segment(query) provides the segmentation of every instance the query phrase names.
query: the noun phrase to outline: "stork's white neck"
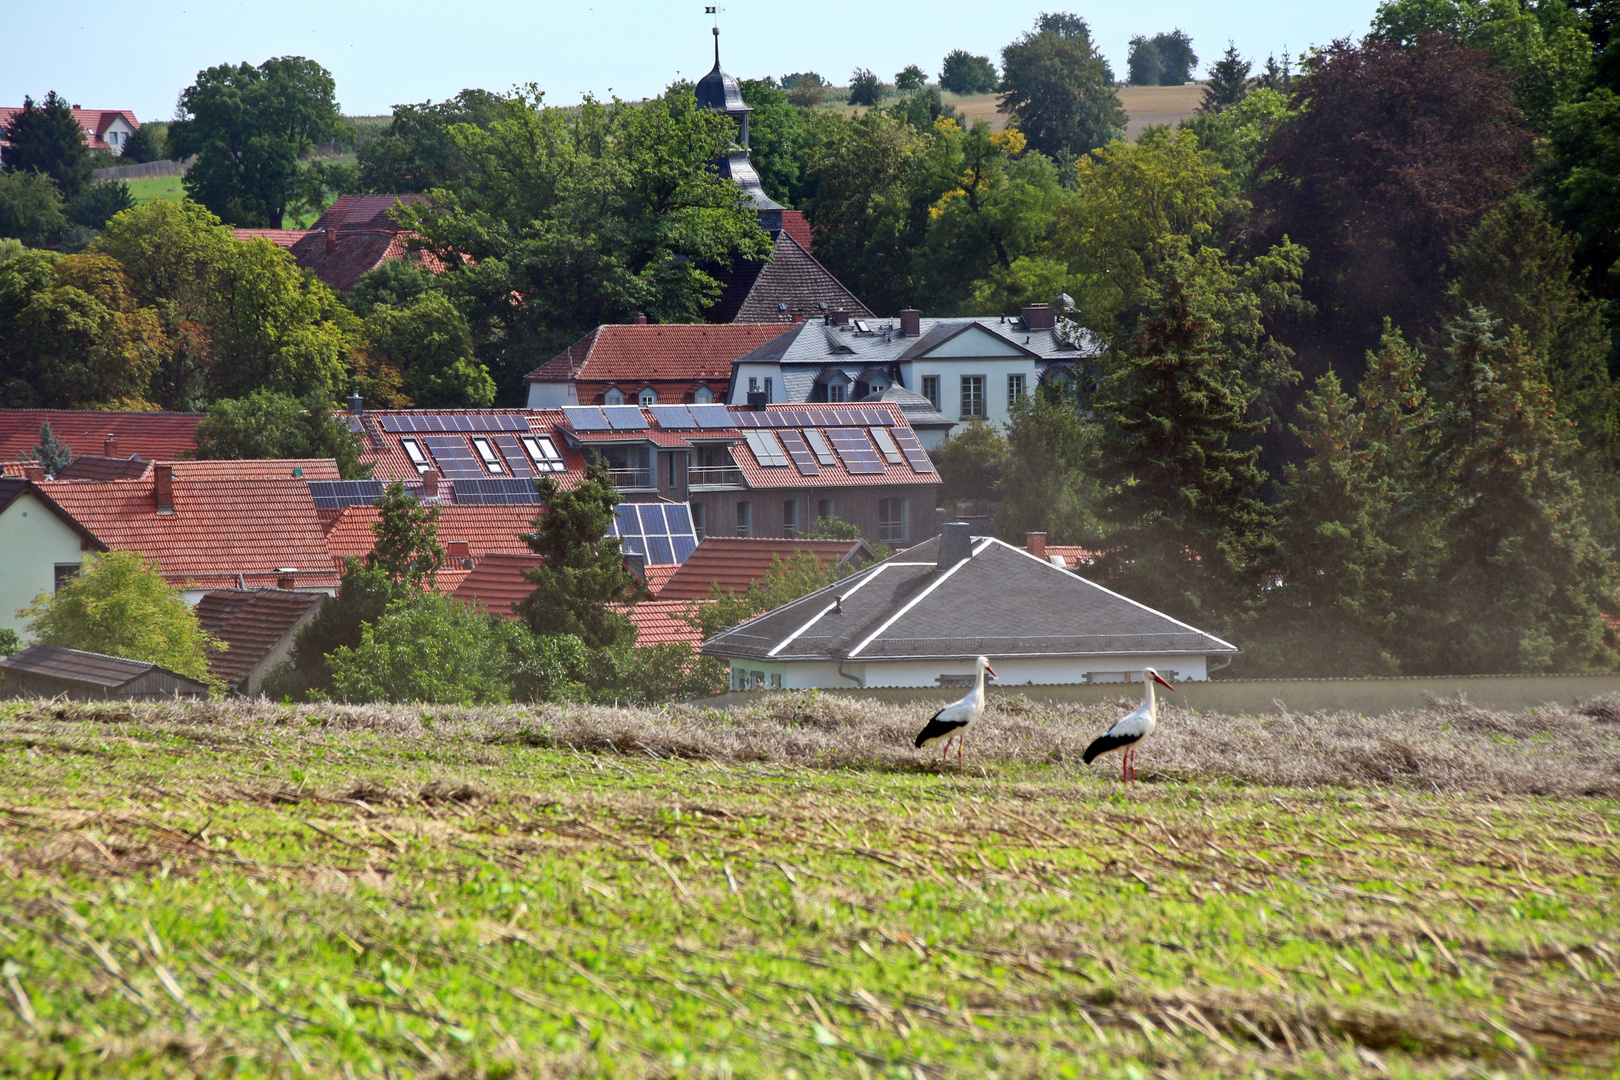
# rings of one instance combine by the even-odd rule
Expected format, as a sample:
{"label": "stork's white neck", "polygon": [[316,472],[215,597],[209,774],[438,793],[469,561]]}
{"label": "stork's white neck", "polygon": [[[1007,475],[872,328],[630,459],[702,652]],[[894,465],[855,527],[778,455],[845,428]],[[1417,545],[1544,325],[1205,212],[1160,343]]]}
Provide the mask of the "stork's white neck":
{"label": "stork's white neck", "polygon": [[1150,676],[1144,676],[1144,692],[1143,705],[1148,709],[1152,710],[1156,708],[1156,691],[1153,678]]}
{"label": "stork's white neck", "polygon": [[986,665],[979,664],[975,666],[977,672],[974,693],[977,706],[982,708],[985,697],[985,683]]}

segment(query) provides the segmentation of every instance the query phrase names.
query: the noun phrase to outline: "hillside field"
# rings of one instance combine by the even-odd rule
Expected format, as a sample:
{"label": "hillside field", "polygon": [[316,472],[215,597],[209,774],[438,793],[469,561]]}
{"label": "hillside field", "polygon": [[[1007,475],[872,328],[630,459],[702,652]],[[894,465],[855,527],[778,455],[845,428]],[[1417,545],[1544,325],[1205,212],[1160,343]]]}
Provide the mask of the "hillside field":
{"label": "hillside field", "polygon": [[185,196],[182,176],[156,177],[125,181],[135,202],[139,204],[151,201],[161,201],[182,202]]}
{"label": "hillside field", "polygon": [[1122,796],[1113,758],[1086,768],[1078,753],[1128,702],[1056,712],[1017,698],[995,704],[960,771],[910,748],[919,710],[786,694],[743,711],[289,706],[0,703],[0,737],[10,762],[0,786],[0,1075],[57,1077],[1099,1077],[1620,1075],[1620,711],[1609,701],[1505,715],[1451,700],[1409,715],[1221,717],[1169,709],[1138,760],[1142,784]]}
{"label": "hillside field", "polygon": [[[1181,86],[1167,87],[1124,86],[1116,90],[1128,114],[1127,139],[1135,140],[1144,128],[1152,124],[1165,124],[1174,127],[1184,118],[1196,112],[1203,97],[1203,84],[1189,83]],[[978,120],[986,120],[995,131],[1005,127],[1006,117],[997,111],[998,94],[960,95],[945,93],[942,99],[956,108],[970,124]],[[828,91],[831,104],[820,106],[849,114],[859,112],[860,108],[837,104],[848,96],[847,87]],[[883,105],[892,105],[897,98],[891,96]]]}

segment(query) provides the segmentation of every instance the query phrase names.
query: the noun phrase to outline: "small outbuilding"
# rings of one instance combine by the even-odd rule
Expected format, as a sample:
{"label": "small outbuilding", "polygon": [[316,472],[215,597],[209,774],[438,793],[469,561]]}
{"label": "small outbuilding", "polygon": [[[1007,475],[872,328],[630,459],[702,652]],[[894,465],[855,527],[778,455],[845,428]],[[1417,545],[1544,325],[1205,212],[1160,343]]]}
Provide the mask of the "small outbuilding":
{"label": "small outbuilding", "polygon": [[716,635],[704,644],[702,653],[728,661],[733,690],[965,685],[980,654],[993,660],[1002,686],[1138,682],[1148,666],[1175,682],[1207,680],[1212,661],[1238,654],[1236,646],[1085,579],[1068,570],[994,538],[973,536],[967,523],[952,522],[942,534],[824,588]]}
{"label": "small outbuilding", "polygon": [[36,643],[0,661],[0,695],[11,698],[30,697],[50,698],[59,697],[82,701],[112,699],[158,701],[178,697],[207,698],[212,690],[207,684],[148,662]]}

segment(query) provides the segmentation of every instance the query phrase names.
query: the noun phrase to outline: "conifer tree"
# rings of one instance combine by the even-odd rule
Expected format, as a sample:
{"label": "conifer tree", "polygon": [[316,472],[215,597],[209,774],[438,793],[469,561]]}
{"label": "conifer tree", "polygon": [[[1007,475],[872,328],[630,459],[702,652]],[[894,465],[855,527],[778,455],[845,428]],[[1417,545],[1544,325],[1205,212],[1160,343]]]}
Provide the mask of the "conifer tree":
{"label": "conifer tree", "polygon": [[1258,393],[1211,347],[1212,323],[1193,314],[1182,282],[1171,281],[1160,314],[1146,322],[1129,353],[1116,361],[1097,391],[1096,406],[1103,419],[1099,481],[1105,487],[1098,514],[1109,529],[1098,569],[1132,598],[1175,615],[1232,623],[1255,580],[1271,542],[1272,515],[1254,495],[1264,480],[1252,441],[1261,426],[1248,417]]}
{"label": "conifer tree", "polygon": [[592,648],[633,644],[636,629],[627,617],[608,608],[609,603],[633,603],[647,597],[646,587],[624,564],[619,537],[610,534],[619,497],[605,466],[597,461],[590,466],[583,481],[566,491],[550,476],[535,481],[546,511],[535,521],[535,532],[523,537],[533,551],[545,559],[541,566],[524,572],[534,589],[516,609],[537,635],[576,635]]}
{"label": "conifer tree", "polygon": [[40,443],[33,450],[33,457],[44,469],[48,476],[56,476],[72,462],[72,453],[70,447],[55,435],[48,421],[42,423],[40,431]]}
{"label": "conifer tree", "polygon": [[1220,60],[1211,65],[1200,108],[1203,113],[1216,113],[1239,104],[1247,94],[1249,89],[1248,78],[1253,65],[1239,55],[1234,43],[1230,43]]}

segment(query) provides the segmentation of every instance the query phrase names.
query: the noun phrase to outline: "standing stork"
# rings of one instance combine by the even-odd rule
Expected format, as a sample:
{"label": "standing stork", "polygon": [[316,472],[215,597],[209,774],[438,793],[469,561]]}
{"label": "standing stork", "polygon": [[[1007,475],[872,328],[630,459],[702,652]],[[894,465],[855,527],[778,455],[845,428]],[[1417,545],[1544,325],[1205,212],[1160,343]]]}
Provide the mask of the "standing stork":
{"label": "standing stork", "polygon": [[967,695],[937,712],[915,738],[915,747],[922,748],[943,738],[941,769],[945,767],[949,746],[953,739],[957,740],[960,769],[962,762],[962,747],[966,733],[981,716],[985,706],[985,672],[997,676],[987,657],[981,656],[976,659],[976,673],[974,687]]}
{"label": "standing stork", "polygon": [[1176,688],[1164,679],[1152,667],[1143,670],[1144,698],[1139,707],[1118,721],[1106,732],[1091,743],[1082,757],[1086,764],[1107,753],[1122,749],[1122,784],[1135,779],[1134,759],[1136,746],[1152,734],[1156,726],[1156,700],[1154,682],[1176,693]]}

